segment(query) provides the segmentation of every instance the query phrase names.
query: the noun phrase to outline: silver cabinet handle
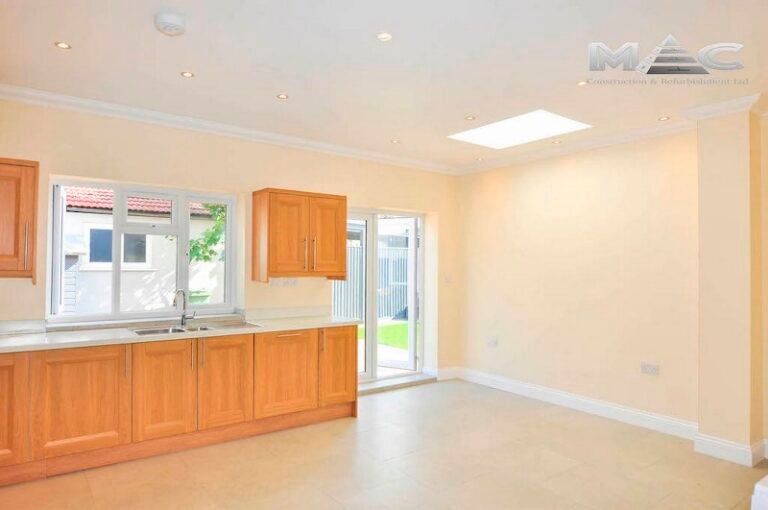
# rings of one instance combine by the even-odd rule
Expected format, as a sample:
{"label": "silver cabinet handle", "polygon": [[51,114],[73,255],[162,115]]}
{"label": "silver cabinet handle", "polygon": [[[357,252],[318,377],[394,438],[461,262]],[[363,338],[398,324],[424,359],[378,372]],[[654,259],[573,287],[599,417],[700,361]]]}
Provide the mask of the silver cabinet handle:
{"label": "silver cabinet handle", "polygon": [[308,240],[305,236],[304,241],[304,271],[308,271]]}
{"label": "silver cabinet handle", "polygon": [[24,269],[25,271],[28,267],[28,242],[29,224],[25,222],[24,231]]}
{"label": "silver cabinet handle", "polygon": [[126,344],[125,348],[124,373],[125,377],[129,377],[129,364],[130,350],[130,346]]}
{"label": "silver cabinet handle", "polygon": [[196,347],[193,341],[190,341],[191,345],[191,350],[190,348],[191,354],[190,358],[191,360],[191,369],[194,370],[195,366],[195,347]]}
{"label": "silver cabinet handle", "polygon": [[321,353],[325,351],[325,335],[323,330],[322,330],[318,333],[320,333],[320,351]]}
{"label": "silver cabinet handle", "polygon": [[317,244],[317,237],[313,238],[313,258],[312,267],[313,271],[316,271],[317,263],[317,255],[318,251]]}
{"label": "silver cabinet handle", "polygon": [[301,333],[291,333],[287,334],[281,334],[277,335],[277,338],[291,337],[300,336],[303,334]]}
{"label": "silver cabinet handle", "polygon": [[205,341],[200,341],[199,340],[201,349],[200,348],[201,354],[200,367],[201,369],[205,367],[206,353],[206,348]]}

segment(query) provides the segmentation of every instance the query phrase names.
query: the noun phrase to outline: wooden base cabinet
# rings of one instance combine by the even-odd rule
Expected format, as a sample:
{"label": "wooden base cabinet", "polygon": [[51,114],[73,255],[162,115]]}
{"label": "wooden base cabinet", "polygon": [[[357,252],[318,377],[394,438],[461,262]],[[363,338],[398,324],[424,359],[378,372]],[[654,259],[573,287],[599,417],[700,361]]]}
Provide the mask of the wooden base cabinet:
{"label": "wooden base cabinet", "polygon": [[29,396],[28,385],[28,360],[29,356],[26,352],[17,354],[0,354],[0,466],[20,463],[29,460],[28,409]]}
{"label": "wooden base cabinet", "polygon": [[254,414],[256,419],[312,409],[318,407],[318,329],[257,334],[255,340]]}
{"label": "wooden base cabinet", "polygon": [[194,339],[180,340],[133,344],[133,441],[142,441],[191,432],[197,430],[196,402],[197,404]]}
{"label": "wooden base cabinet", "polygon": [[355,401],[357,397],[357,326],[349,326],[347,327],[326,328],[320,330],[319,365],[319,402],[321,406]]}
{"label": "wooden base cabinet", "polygon": [[198,339],[198,428],[202,430],[253,420],[254,392],[254,338],[252,334]]}
{"label": "wooden base cabinet", "polygon": [[115,446],[131,442],[131,403],[130,346],[119,345],[34,352],[30,354],[31,440],[34,459],[40,459]]}

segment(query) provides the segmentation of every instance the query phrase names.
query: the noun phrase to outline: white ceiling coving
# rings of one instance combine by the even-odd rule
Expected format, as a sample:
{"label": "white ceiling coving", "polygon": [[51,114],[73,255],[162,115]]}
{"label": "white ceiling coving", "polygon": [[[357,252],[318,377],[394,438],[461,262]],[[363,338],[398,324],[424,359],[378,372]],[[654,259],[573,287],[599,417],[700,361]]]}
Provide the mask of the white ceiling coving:
{"label": "white ceiling coving", "polygon": [[[75,107],[288,145],[445,172],[463,173],[684,128],[683,110],[763,92],[768,88],[768,33],[758,20],[768,19],[768,2],[753,0],[735,2],[635,0],[621,2],[548,0],[537,2],[501,0],[391,0],[386,2],[322,0],[247,1],[239,0],[103,1],[93,0],[6,0],[0,4],[0,97]],[[745,65],[740,71],[714,71],[706,77],[721,81],[717,84],[576,85],[582,80],[650,77],[634,71],[588,71],[587,43],[599,41],[615,49],[625,42],[639,42],[641,61],[670,33],[690,55],[715,42],[736,42],[744,45],[737,58]],[[558,146],[546,139],[498,150],[451,140],[447,136],[541,109],[591,125],[589,129],[559,136]],[[154,15],[165,9],[185,16],[185,34],[174,37],[163,36],[154,26]],[[58,49],[54,42],[67,42],[72,49]],[[381,33],[391,34],[391,40],[382,43]]]}

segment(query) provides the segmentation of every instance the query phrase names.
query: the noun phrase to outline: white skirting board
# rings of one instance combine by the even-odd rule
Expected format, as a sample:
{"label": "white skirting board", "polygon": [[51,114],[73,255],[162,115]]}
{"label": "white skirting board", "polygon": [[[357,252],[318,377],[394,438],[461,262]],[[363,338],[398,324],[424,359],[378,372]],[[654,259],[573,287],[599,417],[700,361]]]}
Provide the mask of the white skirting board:
{"label": "white skirting board", "polygon": [[516,380],[492,374],[462,367],[446,367],[439,370],[438,379],[443,380],[457,378],[523,396],[543,401],[649,429],[687,439],[693,439],[697,431],[697,424],[691,422],[636,409],[543,386]]}
{"label": "white skirting board", "polygon": [[751,510],[768,510],[768,476],[756,483],[754,490],[752,498]]}
{"label": "white skirting board", "polygon": [[765,449],[762,442],[750,446],[700,434],[696,423],[579,395],[539,385],[516,380],[464,367],[446,367],[438,369],[438,380],[460,379],[531,398],[630,424],[694,441],[695,451],[725,460],[747,466],[754,466],[764,457],[768,442]]}
{"label": "white skirting board", "polygon": [[694,450],[697,452],[746,466],[752,467],[758,463],[765,457],[763,441],[759,441],[752,445],[743,444],[703,434],[696,434],[694,441]]}

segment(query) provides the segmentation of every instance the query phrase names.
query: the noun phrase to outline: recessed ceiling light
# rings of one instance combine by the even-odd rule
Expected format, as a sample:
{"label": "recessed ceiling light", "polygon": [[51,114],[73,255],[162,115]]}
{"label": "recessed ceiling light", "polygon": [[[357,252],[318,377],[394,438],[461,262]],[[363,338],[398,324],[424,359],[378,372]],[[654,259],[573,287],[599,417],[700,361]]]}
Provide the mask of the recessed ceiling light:
{"label": "recessed ceiling light", "polygon": [[470,121],[475,120],[476,118],[476,117],[472,115],[468,115],[464,117],[465,120]]}
{"label": "recessed ceiling light", "polygon": [[484,158],[482,157],[477,157],[477,159],[476,157],[477,161],[483,161]]}
{"label": "recessed ceiling light", "polygon": [[398,139],[392,139],[391,142],[393,144],[400,144],[401,141]]}
{"label": "recessed ceiling light", "polygon": [[182,77],[187,78],[192,78],[195,76],[193,72],[188,71],[184,71],[180,73]]}
{"label": "recessed ceiling light", "polygon": [[543,110],[537,110],[476,128],[448,136],[452,139],[495,149],[502,149],[589,128],[590,125]]}
{"label": "recessed ceiling light", "polygon": [[68,50],[72,48],[71,45],[65,42],[61,41],[58,41],[54,43],[55,46],[60,49],[64,49]]}
{"label": "recessed ceiling light", "polygon": [[579,86],[583,86],[588,84],[588,81],[584,80],[577,82],[578,87]]}
{"label": "recessed ceiling light", "polygon": [[663,122],[667,121],[671,119],[671,117],[667,116],[664,116],[660,117],[656,120]]}
{"label": "recessed ceiling light", "polygon": [[379,32],[376,37],[379,41],[383,42],[387,42],[391,41],[393,37],[391,33],[385,32]]}
{"label": "recessed ceiling light", "polygon": [[557,145],[562,144],[562,140],[557,139],[551,142],[554,144]]}
{"label": "recessed ceiling light", "polygon": [[285,100],[288,99],[288,95],[283,93],[279,94],[276,97],[281,100]]}

